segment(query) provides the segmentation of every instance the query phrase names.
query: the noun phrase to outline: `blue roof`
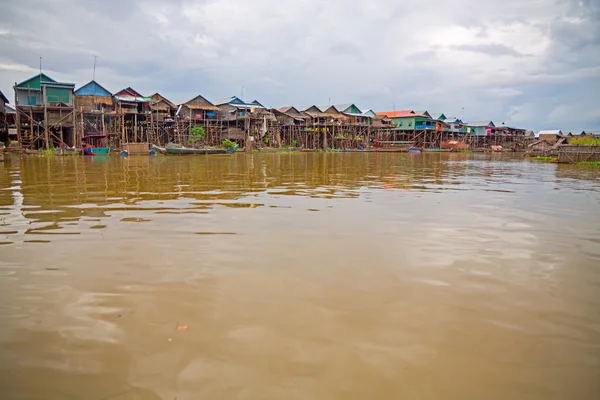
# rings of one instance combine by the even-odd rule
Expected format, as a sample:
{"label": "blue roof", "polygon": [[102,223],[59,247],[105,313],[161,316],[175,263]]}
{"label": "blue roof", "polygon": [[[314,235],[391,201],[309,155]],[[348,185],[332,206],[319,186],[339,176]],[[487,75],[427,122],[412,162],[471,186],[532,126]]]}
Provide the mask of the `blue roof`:
{"label": "blue roof", "polygon": [[93,80],[76,90],[74,91],[75,95],[82,96],[95,96],[110,97],[113,95],[99,84]]}

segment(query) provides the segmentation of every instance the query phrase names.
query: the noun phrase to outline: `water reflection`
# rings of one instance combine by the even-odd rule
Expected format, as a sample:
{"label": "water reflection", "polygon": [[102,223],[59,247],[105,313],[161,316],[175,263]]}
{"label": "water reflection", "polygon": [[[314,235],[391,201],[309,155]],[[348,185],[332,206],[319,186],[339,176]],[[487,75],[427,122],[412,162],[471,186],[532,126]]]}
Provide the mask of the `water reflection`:
{"label": "water reflection", "polygon": [[600,367],[600,274],[597,267],[600,256],[600,174],[597,170],[530,162],[510,155],[454,154],[309,154],[236,155],[231,157],[63,157],[12,157],[0,166],[0,344],[0,390],[6,398],[112,398],[159,399],[236,398],[261,399],[300,398],[561,398],[596,399],[600,389],[595,377]]}

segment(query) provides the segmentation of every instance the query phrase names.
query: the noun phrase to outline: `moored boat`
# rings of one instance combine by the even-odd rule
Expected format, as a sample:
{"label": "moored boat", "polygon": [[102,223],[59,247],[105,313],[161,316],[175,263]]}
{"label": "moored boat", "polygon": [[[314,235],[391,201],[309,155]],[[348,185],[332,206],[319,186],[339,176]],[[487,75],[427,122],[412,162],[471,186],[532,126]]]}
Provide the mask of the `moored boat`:
{"label": "moored boat", "polygon": [[154,144],[152,144],[152,147],[155,152],[163,155],[167,154],[166,149],[158,146]]}
{"label": "moored boat", "polygon": [[199,149],[180,147],[167,147],[164,149],[168,155],[205,155],[228,154],[232,154],[236,152],[238,145],[236,145],[228,149],[216,148],[203,148]]}
{"label": "moored boat", "polygon": [[108,146],[108,141],[107,136],[102,134],[92,135],[85,136],[81,139],[84,143],[83,150],[84,155],[110,155],[110,149]]}
{"label": "moored boat", "polygon": [[421,148],[414,147],[410,147],[408,150],[409,153],[421,153],[423,149]]}

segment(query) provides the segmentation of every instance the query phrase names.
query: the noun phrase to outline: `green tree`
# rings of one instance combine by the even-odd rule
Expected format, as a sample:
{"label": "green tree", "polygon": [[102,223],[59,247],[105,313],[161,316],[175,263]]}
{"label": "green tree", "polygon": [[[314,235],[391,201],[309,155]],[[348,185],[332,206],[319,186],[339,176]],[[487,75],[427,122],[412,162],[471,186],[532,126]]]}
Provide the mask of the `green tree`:
{"label": "green tree", "polygon": [[205,129],[201,126],[195,126],[191,128],[190,135],[188,141],[189,144],[193,144],[204,141],[206,137],[206,134]]}

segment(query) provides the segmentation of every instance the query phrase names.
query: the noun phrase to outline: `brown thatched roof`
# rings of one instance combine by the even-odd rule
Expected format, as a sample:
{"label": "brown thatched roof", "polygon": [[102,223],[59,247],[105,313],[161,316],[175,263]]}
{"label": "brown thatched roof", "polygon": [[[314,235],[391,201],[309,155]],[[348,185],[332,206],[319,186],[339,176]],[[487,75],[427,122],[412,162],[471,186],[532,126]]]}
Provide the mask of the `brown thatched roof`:
{"label": "brown thatched roof", "polygon": [[192,99],[182,104],[182,106],[185,106],[192,110],[218,111],[219,111],[219,108],[202,96],[198,95]]}
{"label": "brown thatched roof", "polygon": [[320,112],[310,112],[307,111],[302,113],[312,118],[331,118],[332,116],[326,113]]}
{"label": "brown thatched roof", "polygon": [[150,98],[158,103],[162,101],[166,102],[171,108],[175,109],[176,107],[176,105],[172,102],[157,92],[158,93],[153,94]]}
{"label": "brown thatched roof", "polygon": [[195,110],[214,111],[219,111],[219,108],[215,106],[200,104],[183,104],[182,107],[186,107],[190,109],[191,110]]}
{"label": "brown thatched roof", "polygon": [[303,122],[310,117],[302,115],[297,115],[282,111],[280,110],[282,109],[271,109],[271,112],[276,116],[281,115],[279,116],[283,116],[294,119],[295,121],[302,122]]}

